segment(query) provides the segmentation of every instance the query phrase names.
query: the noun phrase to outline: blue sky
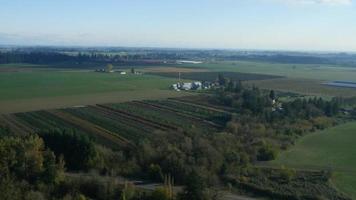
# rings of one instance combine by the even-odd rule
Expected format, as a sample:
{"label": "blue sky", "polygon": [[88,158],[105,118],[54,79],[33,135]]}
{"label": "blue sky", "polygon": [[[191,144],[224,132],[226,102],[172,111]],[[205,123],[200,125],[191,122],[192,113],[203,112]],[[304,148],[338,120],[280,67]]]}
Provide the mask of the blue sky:
{"label": "blue sky", "polygon": [[356,51],[356,6],[352,0],[99,0],[0,0],[0,44],[31,45],[53,45],[116,46],[176,47],[197,48],[267,49],[304,50],[347,51]]}

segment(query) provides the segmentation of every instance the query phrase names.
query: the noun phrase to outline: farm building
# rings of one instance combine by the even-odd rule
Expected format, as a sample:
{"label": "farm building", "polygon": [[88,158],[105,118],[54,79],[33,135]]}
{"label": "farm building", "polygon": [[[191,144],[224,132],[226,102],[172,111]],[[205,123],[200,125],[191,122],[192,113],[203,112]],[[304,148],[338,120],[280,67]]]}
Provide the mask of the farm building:
{"label": "farm building", "polygon": [[209,89],[211,88],[211,84],[209,82],[208,84],[200,82],[201,81],[196,81],[194,82],[178,83],[173,84],[171,87],[173,89],[177,91],[184,90],[194,90]]}
{"label": "farm building", "polygon": [[181,85],[181,89],[186,90],[191,90],[193,86],[193,84],[191,83],[184,83]]}
{"label": "farm building", "polygon": [[95,69],[95,72],[105,72],[105,69]]}
{"label": "farm building", "polygon": [[106,69],[102,68],[98,69],[95,69],[95,72],[102,72],[102,73],[106,72],[107,73],[111,73],[115,72],[115,71],[111,69],[111,70]]}
{"label": "farm building", "polygon": [[196,61],[182,60],[177,60],[176,63],[179,64],[201,64],[204,62],[200,61]]}

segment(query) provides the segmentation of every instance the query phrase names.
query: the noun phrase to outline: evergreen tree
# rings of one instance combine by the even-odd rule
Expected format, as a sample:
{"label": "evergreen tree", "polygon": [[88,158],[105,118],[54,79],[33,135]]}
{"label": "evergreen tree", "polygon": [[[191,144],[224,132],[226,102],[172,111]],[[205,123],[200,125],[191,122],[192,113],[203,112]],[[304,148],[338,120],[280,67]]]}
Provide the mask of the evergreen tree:
{"label": "evergreen tree", "polygon": [[269,95],[270,99],[275,100],[276,98],[275,91],[273,90],[271,90]]}
{"label": "evergreen tree", "polygon": [[219,73],[218,76],[218,82],[220,86],[225,86],[227,84],[227,80],[226,79],[222,73]]}
{"label": "evergreen tree", "polygon": [[195,171],[192,171],[188,176],[183,193],[181,194],[179,199],[182,200],[203,200],[204,198],[204,191],[206,187],[204,181],[200,175]]}

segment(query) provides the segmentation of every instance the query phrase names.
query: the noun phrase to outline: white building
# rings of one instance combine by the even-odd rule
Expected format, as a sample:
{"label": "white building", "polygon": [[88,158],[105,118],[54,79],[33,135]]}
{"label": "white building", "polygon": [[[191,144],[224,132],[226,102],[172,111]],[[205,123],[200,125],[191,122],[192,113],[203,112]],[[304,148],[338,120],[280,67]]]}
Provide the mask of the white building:
{"label": "white building", "polygon": [[183,83],[181,86],[182,89],[185,90],[191,90],[193,85],[192,83]]}
{"label": "white building", "polygon": [[171,85],[171,88],[177,91],[184,90],[195,90],[210,89],[213,85],[212,83],[208,82],[203,82],[205,83],[198,81],[194,81],[196,82],[189,82],[183,83],[179,82]]}
{"label": "white building", "polygon": [[182,60],[177,60],[177,62],[176,60],[177,64],[201,64],[204,62],[200,61],[196,61]]}
{"label": "white building", "polygon": [[174,90],[179,91],[179,84],[173,84],[172,87]]}

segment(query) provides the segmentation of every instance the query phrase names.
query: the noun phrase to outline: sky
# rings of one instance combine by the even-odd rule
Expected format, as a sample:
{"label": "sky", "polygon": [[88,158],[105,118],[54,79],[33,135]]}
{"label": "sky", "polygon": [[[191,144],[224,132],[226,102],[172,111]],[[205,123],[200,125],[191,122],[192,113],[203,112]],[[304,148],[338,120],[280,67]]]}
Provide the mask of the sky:
{"label": "sky", "polygon": [[50,45],[73,46],[115,46],[148,47],[198,48],[247,49],[292,50],[343,51],[356,51],[356,4],[355,0],[0,0],[0,45]]}

